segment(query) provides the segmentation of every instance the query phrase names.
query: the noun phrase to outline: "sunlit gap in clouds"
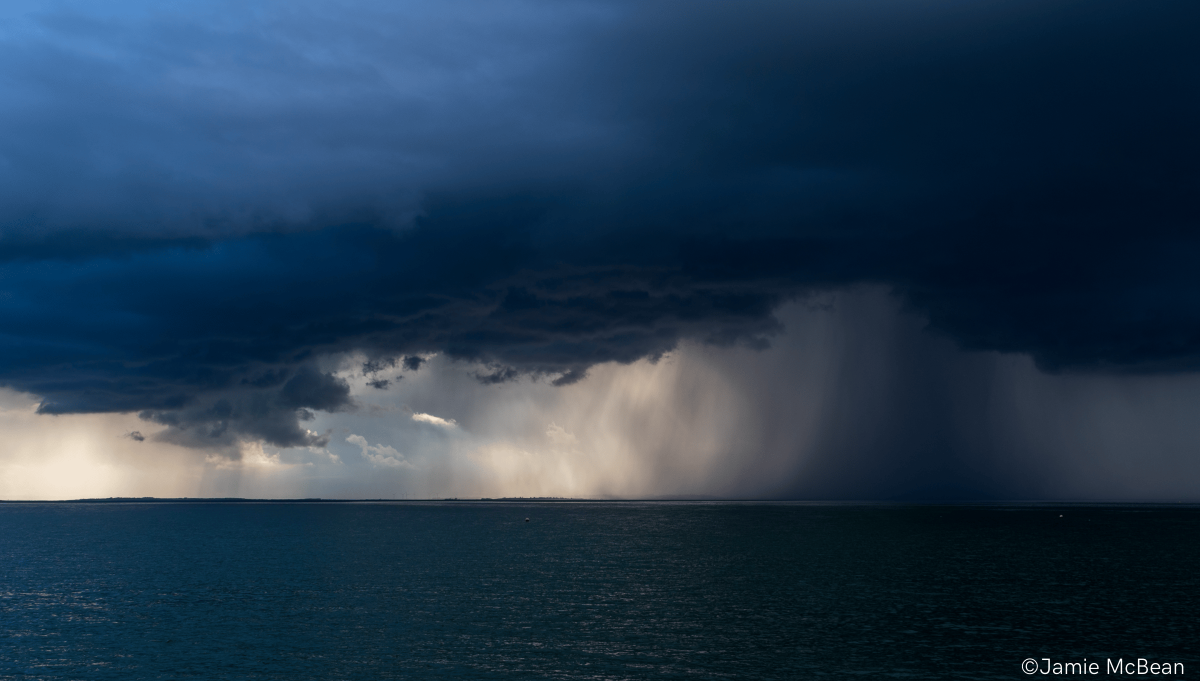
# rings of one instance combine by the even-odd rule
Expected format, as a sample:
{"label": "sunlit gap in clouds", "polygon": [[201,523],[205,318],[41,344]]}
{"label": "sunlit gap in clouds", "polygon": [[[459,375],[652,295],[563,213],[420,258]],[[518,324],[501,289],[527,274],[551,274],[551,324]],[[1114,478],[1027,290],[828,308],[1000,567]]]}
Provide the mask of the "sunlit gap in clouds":
{"label": "sunlit gap in clouds", "polygon": [[686,343],[656,361],[597,365],[576,384],[555,387],[546,379],[524,378],[490,386],[477,381],[478,366],[433,354],[414,371],[401,365],[364,375],[361,355],[328,359],[350,386],[355,409],[317,415],[306,427],[329,436],[325,446],[282,449],[244,441],[236,451],[186,448],[156,439],[160,427],[131,414],[37,415],[38,397],[6,391],[0,408],[0,423],[6,438],[0,457],[0,496],[14,500],[119,496],[405,498],[536,496],[614,498],[699,495],[742,498],[863,499],[1200,499],[1190,481],[1200,475],[1200,431],[1186,412],[1200,406],[1200,381],[1194,376],[1126,376],[1041,373],[1026,356],[962,352],[882,289],[862,287],[790,303],[777,313],[786,330],[765,350]]}
{"label": "sunlit gap in clouds", "polygon": [[4,435],[0,450],[0,499],[61,499],[102,496],[139,496],[153,492],[166,496],[194,493],[203,471],[197,453],[167,445],[146,446],[126,436],[143,424],[133,414],[83,414],[62,418],[37,414],[38,398],[0,388],[0,430]]}
{"label": "sunlit gap in clouds", "polygon": [[[362,408],[351,414],[321,415],[315,428],[344,428],[367,444],[387,443],[406,455],[416,468],[408,480],[424,479],[414,493],[435,496],[548,496],[618,498],[675,495],[765,496],[780,493],[803,461],[821,414],[821,400],[837,364],[836,311],[804,303],[783,311],[789,330],[767,351],[686,343],[657,360],[644,359],[628,365],[611,363],[594,366],[582,382],[556,388],[547,380],[520,379],[497,385],[483,385],[474,378],[477,368],[435,357],[416,373],[397,371],[389,390],[371,390],[369,377],[346,375]],[[358,456],[338,451],[345,462]],[[333,449],[344,436],[333,438]]]}

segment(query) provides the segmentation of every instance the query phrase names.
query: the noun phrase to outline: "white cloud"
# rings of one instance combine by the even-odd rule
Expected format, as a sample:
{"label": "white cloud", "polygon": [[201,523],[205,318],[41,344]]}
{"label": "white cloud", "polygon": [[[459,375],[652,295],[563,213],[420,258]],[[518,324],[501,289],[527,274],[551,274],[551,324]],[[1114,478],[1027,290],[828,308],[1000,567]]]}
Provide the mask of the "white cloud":
{"label": "white cloud", "polygon": [[426,423],[445,428],[456,428],[458,423],[453,419],[444,419],[433,415],[422,413],[413,413],[411,418],[415,421]]}
{"label": "white cloud", "polygon": [[362,451],[362,456],[376,466],[414,469],[414,465],[406,460],[402,454],[392,447],[387,445],[372,445],[363,437],[352,433],[346,438],[347,442],[359,446]]}

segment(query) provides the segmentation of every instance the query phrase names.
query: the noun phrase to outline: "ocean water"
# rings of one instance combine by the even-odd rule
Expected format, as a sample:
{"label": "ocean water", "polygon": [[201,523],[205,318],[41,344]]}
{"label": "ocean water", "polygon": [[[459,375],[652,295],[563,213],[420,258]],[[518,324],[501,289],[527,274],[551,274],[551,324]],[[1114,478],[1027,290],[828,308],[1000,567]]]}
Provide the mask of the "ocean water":
{"label": "ocean water", "polygon": [[396,503],[128,503],[0,504],[0,679],[881,679],[1017,679],[1025,658],[1072,662],[1114,659],[1183,663],[1186,676],[1200,676],[1200,508],[1134,506],[850,506],[759,503],[639,503],[402,502]]}

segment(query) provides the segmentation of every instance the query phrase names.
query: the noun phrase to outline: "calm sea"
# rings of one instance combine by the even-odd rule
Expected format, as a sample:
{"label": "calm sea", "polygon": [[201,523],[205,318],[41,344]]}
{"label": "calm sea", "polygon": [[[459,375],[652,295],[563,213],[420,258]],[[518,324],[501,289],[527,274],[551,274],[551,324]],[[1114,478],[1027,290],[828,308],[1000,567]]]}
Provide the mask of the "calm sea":
{"label": "calm sea", "polygon": [[1123,659],[1183,663],[1188,676],[1200,676],[1200,509],[1163,507],[843,506],[759,503],[398,503],[190,503],[0,504],[0,678],[11,679],[801,679],[815,678],[1018,679],[1025,658],[1078,662]]}

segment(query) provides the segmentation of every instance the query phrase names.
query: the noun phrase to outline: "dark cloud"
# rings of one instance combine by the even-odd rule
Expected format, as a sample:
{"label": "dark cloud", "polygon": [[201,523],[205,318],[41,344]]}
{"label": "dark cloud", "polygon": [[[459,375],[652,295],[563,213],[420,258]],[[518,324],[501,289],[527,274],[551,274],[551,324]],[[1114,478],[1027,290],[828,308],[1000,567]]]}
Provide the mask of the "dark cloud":
{"label": "dark cloud", "polygon": [[552,385],[559,386],[569,385],[579,381],[586,377],[587,372],[586,368],[581,370],[577,368],[568,370],[556,378],[552,380]]}
{"label": "dark cloud", "polygon": [[[330,374],[321,373],[309,368],[303,368],[284,384],[279,394],[279,403],[285,407],[294,409],[309,408],[325,411],[336,411],[344,408],[350,405],[349,386],[345,381]],[[229,409],[226,402],[223,410],[227,413]]]}
{"label": "dark cloud", "polygon": [[962,347],[1026,353],[1049,370],[1190,371],[1200,367],[1200,232],[1195,197],[1200,191],[1200,45],[1193,37],[1200,9],[1190,2],[931,2],[917,6],[855,0],[843,3],[598,3],[480,7],[492,19],[477,25],[431,5],[401,16],[381,2],[327,17],[318,4],[283,14],[271,3],[226,22],[207,4],[152,18],[123,5],[104,16],[21,15],[43,38],[2,41],[3,75],[16,93],[0,114],[0,169],[6,179],[0,198],[0,380],[43,397],[42,412],[136,411],[193,445],[252,437],[289,447],[323,441],[297,424],[299,415],[349,407],[348,387],[317,364],[330,353],[365,352],[364,376],[397,366],[416,371],[425,352],[481,363],[480,380],[494,384],[530,374],[562,384],[579,380],[594,363],[660,356],[683,338],[761,348],[780,327],[772,311],[807,292],[865,282],[889,286]]}
{"label": "dark cloud", "polygon": [[511,367],[497,366],[492,365],[487,372],[477,372],[473,375],[479,382],[487,385],[491,385],[505,383],[517,379],[520,375],[519,371]]}
{"label": "dark cloud", "polygon": [[396,366],[397,360],[393,358],[381,358],[366,361],[362,365],[362,375],[367,376],[373,376],[378,373]]}
{"label": "dark cloud", "polygon": [[329,443],[330,434],[313,432],[301,427],[298,422],[312,420],[312,411],[303,408],[295,409],[279,402],[278,396],[257,392],[235,394],[229,399],[221,398],[209,403],[204,396],[191,402],[188,406],[167,410],[145,410],[138,414],[142,420],[171,427],[155,437],[160,440],[179,445],[225,451],[237,455],[239,442],[260,441],[280,447],[322,447]]}
{"label": "dark cloud", "polygon": [[[248,440],[261,441],[280,447],[323,446],[329,442],[329,433],[316,433],[303,428],[298,424],[315,419],[314,410],[333,412],[354,408],[346,381],[303,365],[281,385],[276,381],[253,387],[246,382],[232,382],[222,391],[202,392],[190,399],[166,409],[144,409],[139,414],[140,419],[171,427],[158,438],[175,444],[236,452],[238,443]],[[42,404],[41,412],[51,412],[51,402]]]}

